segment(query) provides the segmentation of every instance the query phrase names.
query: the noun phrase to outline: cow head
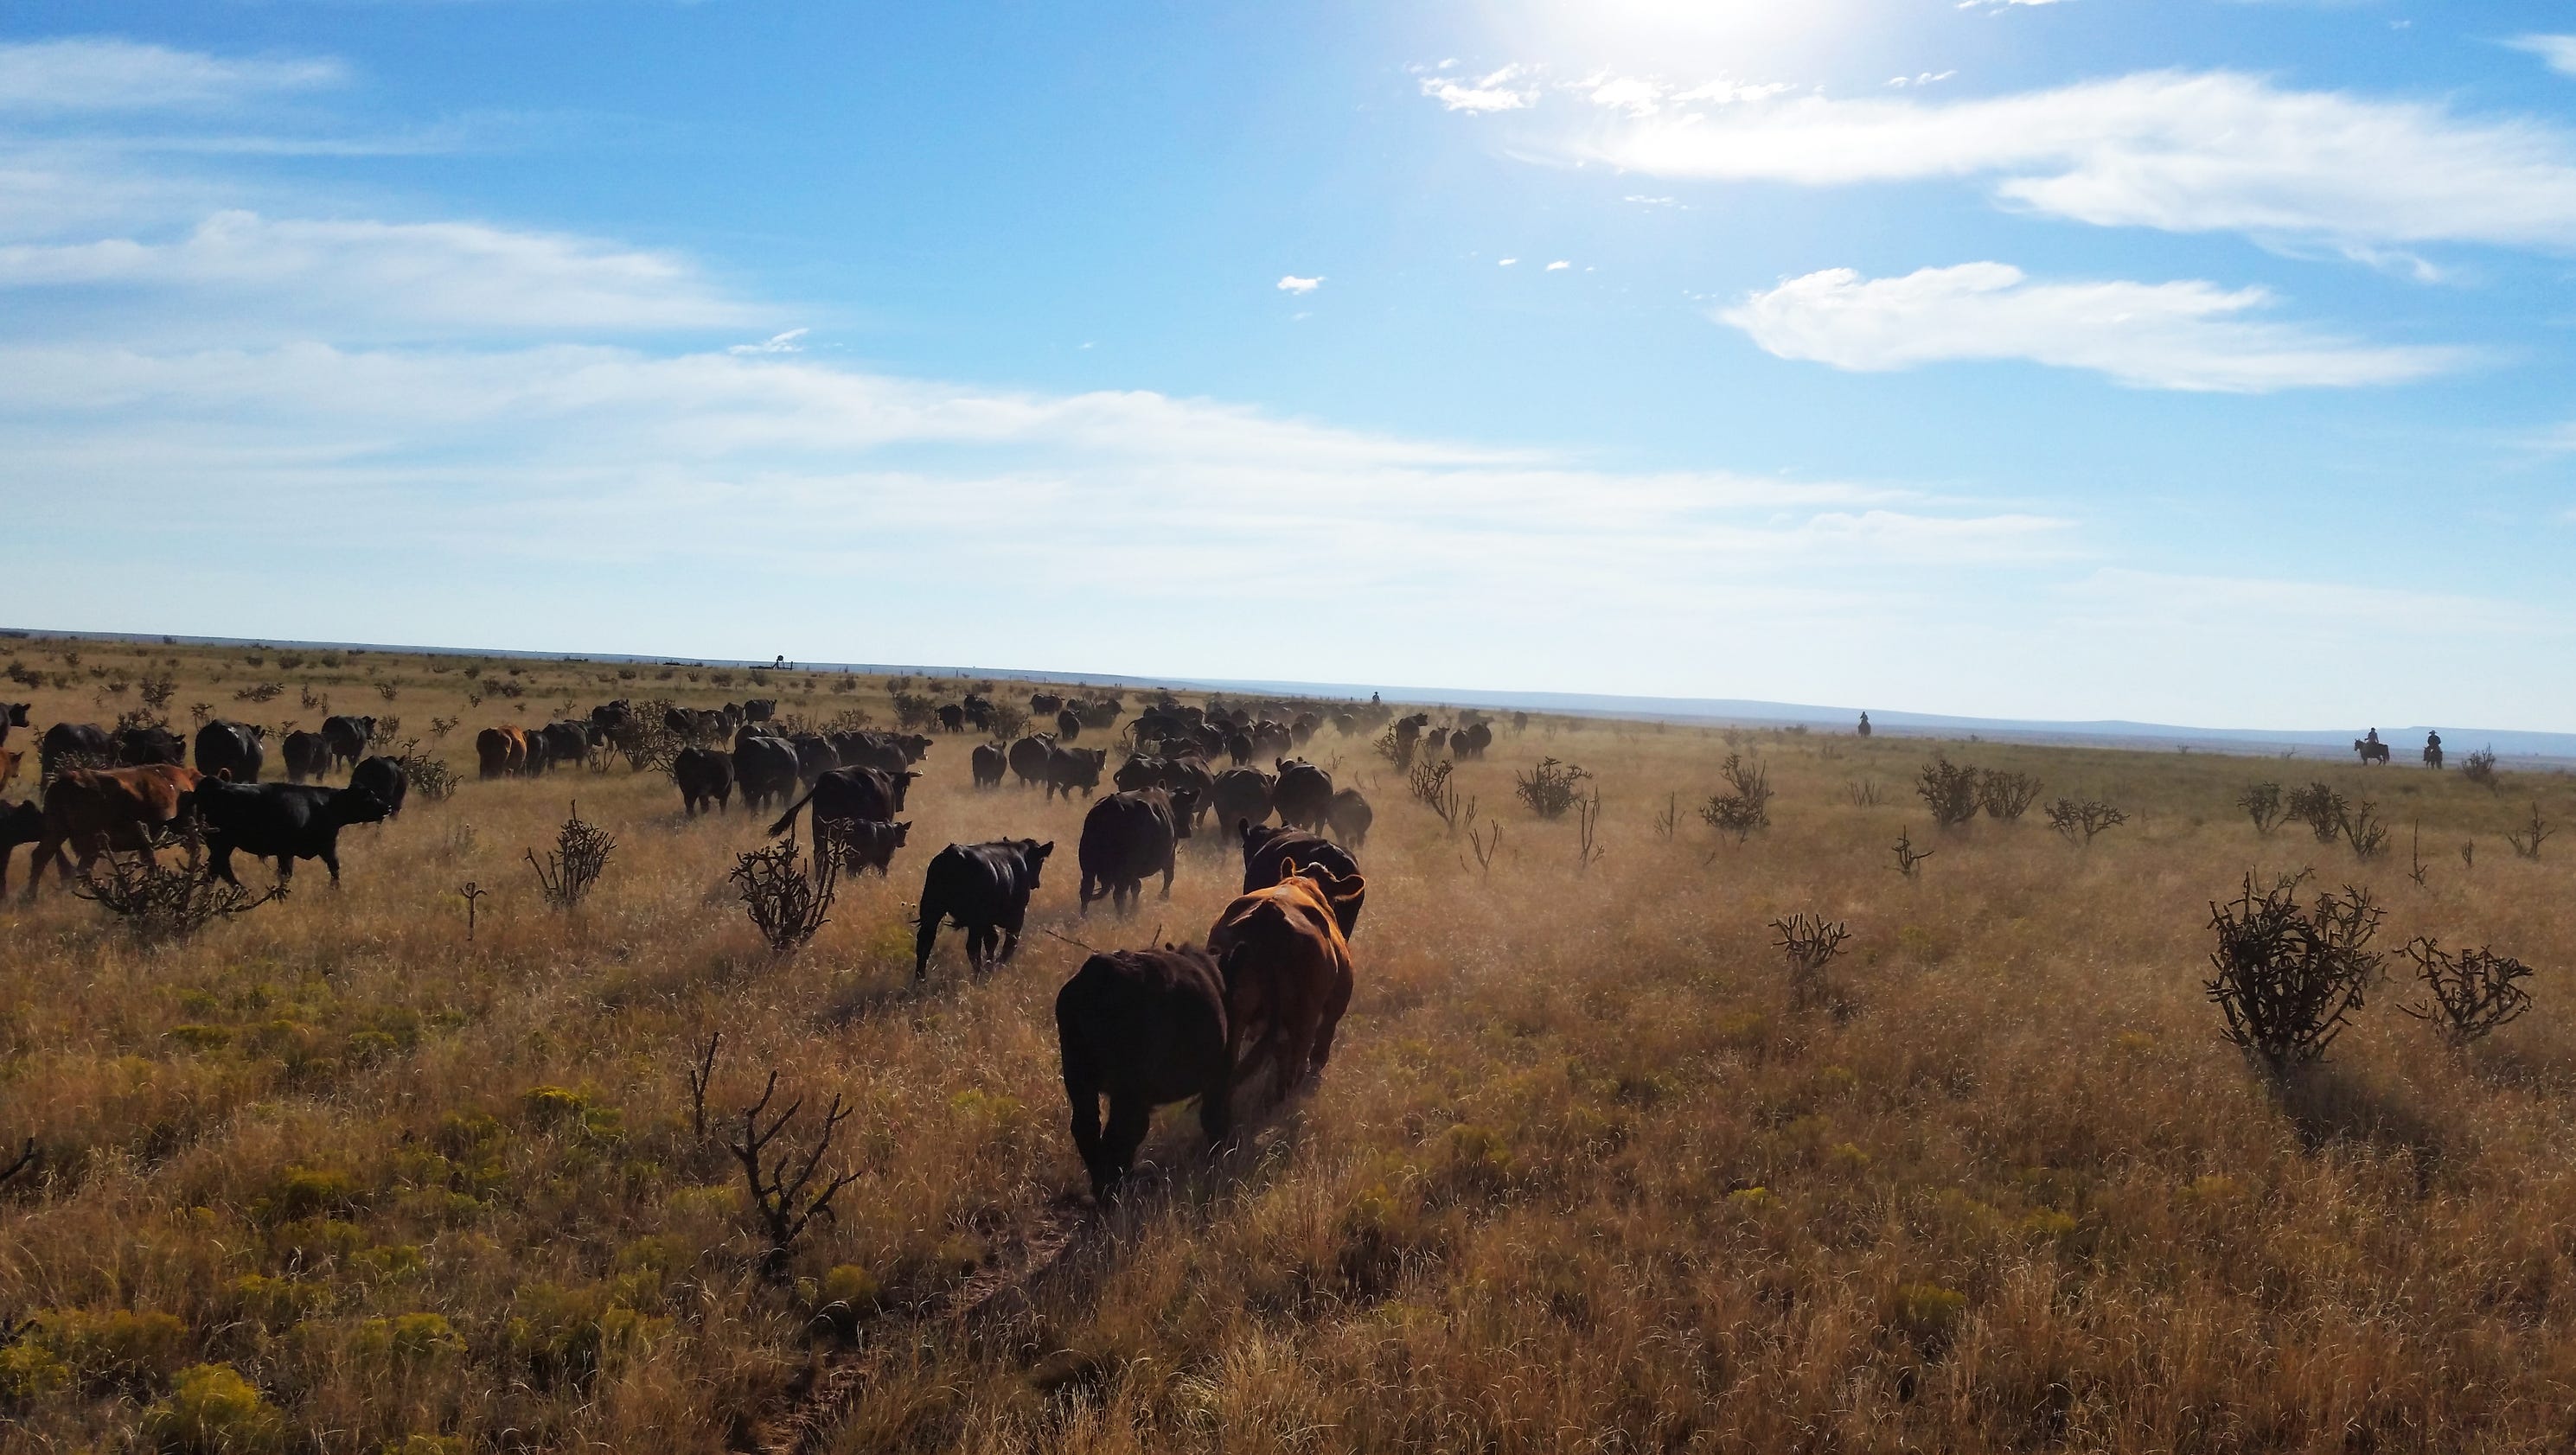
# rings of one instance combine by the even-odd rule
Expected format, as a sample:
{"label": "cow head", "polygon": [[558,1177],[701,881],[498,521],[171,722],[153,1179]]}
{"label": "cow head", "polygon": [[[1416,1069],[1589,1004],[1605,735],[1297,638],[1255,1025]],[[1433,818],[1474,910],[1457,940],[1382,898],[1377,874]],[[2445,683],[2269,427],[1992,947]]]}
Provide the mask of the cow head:
{"label": "cow head", "polygon": [[1106,765],[1107,748],[1099,748],[1087,750],[1074,750],[1078,756],[1086,756],[1095,772]]}
{"label": "cow head", "polygon": [[332,802],[333,815],[342,826],[383,822],[393,811],[384,800],[368,789],[355,787],[339,790]]}
{"label": "cow head", "polygon": [[30,704],[24,703],[0,704],[0,727],[25,727],[30,725],[28,715]]}
{"label": "cow head", "polygon": [[1172,789],[1169,794],[1176,838],[1180,840],[1190,840],[1200,804],[1199,792],[1191,788]]}
{"label": "cow head", "polygon": [[1017,845],[1020,852],[1020,857],[1028,872],[1028,887],[1033,893],[1040,885],[1043,865],[1055,847],[1052,841],[1020,840]]}
{"label": "cow head", "polygon": [[1357,873],[1339,877],[1321,864],[1299,864],[1291,858],[1283,864],[1282,884],[1295,880],[1303,880],[1330,911],[1344,936],[1352,934],[1365,897],[1365,877]]}

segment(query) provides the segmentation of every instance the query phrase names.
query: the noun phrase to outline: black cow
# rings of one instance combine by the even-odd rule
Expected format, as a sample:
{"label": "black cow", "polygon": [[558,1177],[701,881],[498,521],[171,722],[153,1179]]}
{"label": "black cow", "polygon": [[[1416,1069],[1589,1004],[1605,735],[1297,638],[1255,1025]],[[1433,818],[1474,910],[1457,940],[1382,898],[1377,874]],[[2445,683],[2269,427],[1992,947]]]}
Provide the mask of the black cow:
{"label": "black cow", "polygon": [[1255,746],[1249,734],[1238,731],[1225,734],[1223,738],[1223,749],[1234,766],[1248,765],[1254,754]]}
{"label": "black cow", "polygon": [[820,774],[809,791],[795,801],[767,831],[773,835],[791,833],[796,819],[809,803],[813,806],[815,851],[818,857],[826,851],[827,840],[838,827],[860,821],[889,821],[904,808],[909,785],[920,774],[909,771],[891,774],[875,768],[842,768]]}
{"label": "black cow", "polygon": [[798,757],[792,744],[780,738],[748,736],[738,739],[732,758],[734,778],[749,810],[765,809],[774,800],[783,801],[795,794],[800,785]]}
{"label": "black cow", "polygon": [[257,783],[264,766],[264,726],[217,719],[209,722],[196,734],[195,747],[198,770],[209,777],[228,775],[233,782],[243,784]]}
{"label": "black cow", "polygon": [[0,703],[0,745],[5,745],[11,728],[30,726],[28,715],[31,703]]}
{"label": "black cow", "polygon": [[1023,838],[945,847],[927,866],[918,914],[916,979],[924,979],[940,925],[947,921],[966,933],[969,964],[979,974],[993,964],[1006,963],[1016,950],[1031,895],[1039,887],[1043,865],[1055,845]]}
{"label": "black cow", "polygon": [[[1071,1111],[1071,1133],[1089,1174],[1095,1198],[1107,1198],[1129,1171],[1150,1126],[1153,1107],[1197,1096],[1202,1128],[1213,1146],[1230,1133],[1233,1066],[1225,985],[1215,959],[1201,947],[1179,947],[1093,954],[1061,989],[1055,1003],[1063,1082]],[[1102,1126],[1099,1102],[1108,1098],[1107,1127]]]}
{"label": "black cow", "polygon": [[[1351,880],[1359,873],[1356,861],[1348,851],[1314,834],[1287,827],[1263,827],[1241,822],[1237,830],[1242,841],[1245,869],[1242,893],[1250,894],[1283,882],[1287,863],[1329,869],[1336,880]],[[1345,900],[1335,900],[1335,916],[1345,937],[1354,933],[1364,896],[1355,895]]]}
{"label": "black cow", "polygon": [[1171,758],[1163,776],[1162,786],[1172,795],[1176,811],[1184,813],[1194,831],[1198,817],[1212,804],[1214,778],[1204,760],[1194,754]]}
{"label": "black cow", "polygon": [[387,817],[398,816],[405,804],[408,784],[402,763],[394,758],[376,755],[364,759],[352,772],[349,787],[370,793],[387,807]]}
{"label": "black cow", "polygon": [[589,713],[589,722],[602,739],[613,741],[637,724],[637,719],[631,701],[623,698],[596,706]]}
{"label": "black cow", "polygon": [[1001,747],[989,743],[975,745],[971,755],[971,769],[974,786],[978,788],[997,787],[1002,783],[1007,767],[1007,759]]}
{"label": "black cow", "polygon": [[742,716],[745,723],[761,723],[770,721],[774,718],[776,707],[776,699],[749,699],[742,704]]}
{"label": "black cow", "polygon": [[735,760],[720,751],[693,745],[678,750],[668,771],[683,795],[685,813],[693,818],[705,803],[712,800],[720,813],[728,808],[735,781]]}
{"label": "black cow", "polygon": [[40,779],[49,782],[69,767],[113,767],[113,743],[107,731],[95,724],[58,722],[51,725],[39,740]]}
{"label": "black cow", "polygon": [[1215,774],[1211,791],[1211,799],[1220,825],[1246,821],[1256,824],[1265,823],[1271,815],[1276,781],[1273,776],[1248,767],[1234,767]]}
{"label": "black cow", "polygon": [[373,716],[335,715],[325,719],[321,731],[332,752],[332,767],[336,769],[345,763],[352,766],[364,755],[376,729]]}
{"label": "black cow", "polygon": [[832,837],[841,854],[844,872],[855,874],[872,867],[883,876],[889,875],[891,858],[908,840],[909,821],[892,823],[874,820],[859,820],[838,824]]}
{"label": "black cow", "polygon": [[545,726],[530,735],[533,741],[542,740],[548,765],[560,764],[568,765],[586,762],[593,744],[592,729],[586,722],[560,721]]}
{"label": "black cow", "polygon": [[845,765],[827,739],[821,733],[796,733],[787,739],[798,753],[800,780],[808,786],[824,774]]}
{"label": "black cow", "polygon": [[543,775],[552,765],[552,750],[541,728],[521,729],[525,750],[520,772],[527,777]]}
{"label": "black cow", "polygon": [[1055,713],[1064,707],[1064,700],[1059,694],[1040,692],[1031,694],[1030,703],[1030,712],[1037,715],[1045,715]]}
{"label": "black cow", "polygon": [[116,766],[185,765],[188,746],[176,733],[165,727],[138,723],[117,729],[113,738]]}
{"label": "black cow", "polygon": [[1328,822],[1331,801],[1335,790],[1330,775],[1323,769],[1299,759],[1280,758],[1273,761],[1278,773],[1273,795],[1273,807],[1282,824],[1320,829]]}
{"label": "black cow", "polygon": [[1373,811],[1365,799],[1356,789],[1344,788],[1334,794],[1329,804],[1328,817],[1333,836],[1352,848],[1362,847],[1373,821]]}
{"label": "black cow", "polygon": [[[329,745],[320,734],[301,729],[287,734],[282,741],[281,749],[288,783],[301,783],[326,776],[330,770],[331,756]],[[236,781],[249,781],[237,770],[234,774]]]}
{"label": "black cow", "polygon": [[1088,905],[1096,899],[1109,898],[1116,913],[1131,913],[1141,896],[1142,880],[1158,871],[1164,877],[1160,897],[1169,899],[1178,842],[1188,837],[1190,816],[1161,788],[1117,792],[1099,799],[1086,814],[1078,846],[1080,912],[1087,916]]}
{"label": "black cow", "polygon": [[1163,786],[1163,777],[1169,766],[1169,760],[1158,756],[1135,754],[1126,759],[1112,777],[1113,786],[1121,792]]}
{"label": "black cow", "polygon": [[341,877],[336,848],[338,831],[349,824],[381,822],[391,811],[383,801],[363,789],[336,789],[318,785],[240,784],[208,778],[199,783],[195,797],[197,813],[205,828],[213,873],[238,886],[230,857],[237,851],[276,860],[280,882],[289,880],[295,859],[317,858],[327,866],[335,886]]}
{"label": "black cow", "polygon": [[954,734],[965,731],[965,711],[963,705],[951,703],[937,706],[936,715],[944,731]]}
{"label": "black cow", "polygon": [[16,846],[41,842],[44,834],[44,813],[38,801],[30,800],[7,806],[0,806],[0,893],[6,893],[9,861]]}
{"label": "black cow", "polygon": [[1055,741],[1049,733],[1021,737],[1011,743],[1007,751],[1007,764],[1024,787],[1032,783],[1043,783],[1047,781],[1049,759],[1055,748]]}
{"label": "black cow", "polygon": [[1085,794],[1096,790],[1107,755],[1107,749],[1069,749],[1058,746],[1051,749],[1047,760],[1046,781],[1049,799],[1059,792],[1070,798],[1078,788]]}
{"label": "black cow", "polygon": [[1055,720],[1059,742],[1070,742],[1078,739],[1083,725],[1080,717],[1068,706],[1056,712]]}

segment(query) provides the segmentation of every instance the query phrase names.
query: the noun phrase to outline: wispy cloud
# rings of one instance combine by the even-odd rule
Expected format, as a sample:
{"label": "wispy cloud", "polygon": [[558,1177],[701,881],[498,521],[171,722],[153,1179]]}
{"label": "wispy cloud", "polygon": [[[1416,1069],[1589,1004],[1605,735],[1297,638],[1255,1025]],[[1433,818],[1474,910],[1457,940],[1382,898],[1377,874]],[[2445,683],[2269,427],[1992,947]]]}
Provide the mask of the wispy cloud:
{"label": "wispy cloud", "polygon": [[1772,354],[1858,371],[1886,371],[1956,360],[2020,360],[2097,372],[2138,388],[2255,393],[2305,387],[2343,387],[2396,383],[2459,366],[2466,356],[2455,349],[2369,346],[2298,327],[2249,319],[2274,301],[2260,288],[2229,290],[2202,281],[2033,283],[2018,269],[2001,263],[1981,262],[1923,270],[1901,277],[1868,280],[1849,268],[1819,271],[1753,294],[1720,316]]}
{"label": "wispy cloud", "polygon": [[1631,120],[1574,147],[1578,152],[1648,175],[1838,186],[1944,177],[1989,178],[2002,201],[2033,212],[2107,226],[2139,226],[2179,232],[2233,231],[2290,244],[2320,243],[2362,252],[2442,241],[2556,249],[2576,248],[2576,138],[2545,122],[2507,118],[2469,118],[2436,104],[2371,100],[2339,92],[2291,91],[2242,73],[2155,72],[2043,91],[1936,103],[1905,98],[1842,100],[1810,96],[1721,109],[1696,117]]}
{"label": "wispy cloud", "polygon": [[1572,266],[1569,260],[1555,260],[1547,264],[1544,271],[1551,272],[1567,270]]}
{"label": "wispy cloud", "polygon": [[740,356],[802,353],[803,347],[799,341],[809,333],[809,329],[801,327],[776,334],[759,343],[730,346],[726,351],[729,355]]}
{"label": "wispy cloud", "polygon": [[1291,274],[1281,277],[1276,286],[1278,290],[1296,295],[1310,294],[1320,287],[1325,280],[1322,276],[1303,277]]}
{"label": "wispy cloud", "polygon": [[2512,47],[2540,57],[2553,70],[2565,75],[2576,76],[2576,34],[2526,34],[2508,42]]}
{"label": "wispy cloud", "polygon": [[1439,73],[1422,76],[1419,83],[1422,94],[1439,102],[1446,110],[1480,113],[1522,109],[1536,102],[1537,88],[1526,83],[1526,69],[1510,64],[1471,81]]}
{"label": "wispy cloud", "polygon": [[266,95],[321,89],[346,83],[346,66],[329,58],[227,58],[110,38],[71,38],[0,45],[0,113],[97,113],[220,106]]}

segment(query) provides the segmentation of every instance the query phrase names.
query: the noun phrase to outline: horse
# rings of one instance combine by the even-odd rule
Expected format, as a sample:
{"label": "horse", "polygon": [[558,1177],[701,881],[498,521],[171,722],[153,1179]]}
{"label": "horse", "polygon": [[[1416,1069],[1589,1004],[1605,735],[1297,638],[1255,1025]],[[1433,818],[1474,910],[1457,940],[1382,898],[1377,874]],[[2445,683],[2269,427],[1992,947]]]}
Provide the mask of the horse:
{"label": "horse", "polygon": [[2353,749],[2364,764],[2376,763],[2385,764],[2391,760],[2390,749],[2386,743],[2364,740],[2354,740]]}
{"label": "horse", "polygon": [[2444,751],[2438,744],[2428,743],[2424,748],[2422,754],[2424,765],[2435,770],[2441,770],[2444,764]]}

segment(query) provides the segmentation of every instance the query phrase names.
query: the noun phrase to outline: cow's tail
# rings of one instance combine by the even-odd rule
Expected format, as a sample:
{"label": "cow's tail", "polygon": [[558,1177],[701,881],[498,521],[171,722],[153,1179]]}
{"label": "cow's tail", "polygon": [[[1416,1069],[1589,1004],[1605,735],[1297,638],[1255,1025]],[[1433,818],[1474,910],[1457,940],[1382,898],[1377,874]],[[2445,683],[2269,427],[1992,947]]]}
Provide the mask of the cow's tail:
{"label": "cow's tail", "polygon": [[814,790],[809,787],[805,794],[794,801],[787,809],[781,818],[770,826],[768,833],[774,837],[791,831],[796,819],[812,798]]}

